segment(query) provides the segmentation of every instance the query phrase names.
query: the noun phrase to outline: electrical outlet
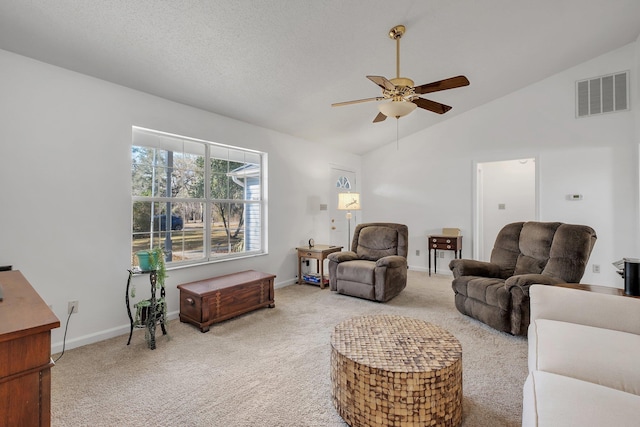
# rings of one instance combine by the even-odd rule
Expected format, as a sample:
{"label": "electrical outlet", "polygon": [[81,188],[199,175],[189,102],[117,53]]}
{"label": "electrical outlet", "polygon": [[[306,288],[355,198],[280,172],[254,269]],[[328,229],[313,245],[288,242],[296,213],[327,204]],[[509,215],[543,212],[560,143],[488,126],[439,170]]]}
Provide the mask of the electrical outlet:
{"label": "electrical outlet", "polygon": [[439,253],[439,257],[442,258],[444,258],[445,253],[443,252],[445,251],[440,251]]}
{"label": "electrical outlet", "polygon": [[420,250],[416,250],[416,256],[420,256]]}
{"label": "electrical outlet", "polygon": [[600,273],[600,265],[594,264],[592,265],[593,273]]}
{"label": "electrical outlet", "polygon": [[79,301],[75,300],[77,301],[69,301],[68,304],[68,314],[72,314],[73,313],[77,314],[79,311]]}

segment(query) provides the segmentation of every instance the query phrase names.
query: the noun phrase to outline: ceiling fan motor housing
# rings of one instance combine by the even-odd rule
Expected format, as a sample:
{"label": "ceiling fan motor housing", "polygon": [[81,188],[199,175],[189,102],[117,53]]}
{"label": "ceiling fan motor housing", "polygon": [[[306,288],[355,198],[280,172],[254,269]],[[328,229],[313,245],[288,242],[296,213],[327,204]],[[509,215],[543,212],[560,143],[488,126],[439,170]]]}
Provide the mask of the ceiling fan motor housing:
{"label": "ceiling fan motor housing", "polygon": [[395,86],[408,87],[413,87],[414,85],[414,81],[408,78],[403,77],[400,77],[391,79],[390,80]]}
{"label": "ceiling fan motor housing", "polygon": [[389,98],[393,100],[398,101],[402,100],[411,101],[415,94],[413,86],[414,86],[414,82],[410,78],[399,77],[389,80],[396,87],[392,90],[383,89],[383,95],[385,98]]}

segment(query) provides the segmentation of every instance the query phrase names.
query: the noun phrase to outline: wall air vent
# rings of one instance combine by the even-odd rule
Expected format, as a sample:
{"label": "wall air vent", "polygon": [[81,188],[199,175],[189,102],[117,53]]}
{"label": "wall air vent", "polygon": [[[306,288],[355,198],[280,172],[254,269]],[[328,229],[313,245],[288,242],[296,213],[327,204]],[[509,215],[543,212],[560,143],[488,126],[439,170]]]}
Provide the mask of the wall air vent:
{"label": "wall air vent", "polygon": [[629,110],[629,72],[626,71],[579,81],[576,82],[576,117],[584,117],[606,113]]}

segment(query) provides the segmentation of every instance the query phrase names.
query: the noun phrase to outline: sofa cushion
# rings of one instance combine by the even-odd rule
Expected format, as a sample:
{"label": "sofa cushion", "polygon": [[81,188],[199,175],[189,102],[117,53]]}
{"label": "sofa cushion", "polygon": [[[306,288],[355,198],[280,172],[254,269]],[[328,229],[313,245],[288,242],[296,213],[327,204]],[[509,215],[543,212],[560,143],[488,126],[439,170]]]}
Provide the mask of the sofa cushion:
{"label": "sofa cushion", "polygon": [[615,427],[637,426],[640,419],[640,396],[633,394],[572,378],[541,371],[536,371],[529,374],[523,389],[523,404],[522,427],[563,427],[567,426],[584,427],[617,426]]}
{"label": "sofa cushion", "polygon": [[481,321],[500,331],[510,332],[511,328],[510,318],[511,304],[511,294],[505,286],[503,279],[468,276],[464,276],[454,279],[452,285],[455,292],[455,304],[458,311]]}
{"label": "sofa cushion", "polygon": [[454,300],[456,308],[463,314],[467,315],[484,323],[499,331],[507,332],[511,331],[510,313],[509,310],[503,310],[496,306],[489,305],[483,302],[459,294],[455,294]]}
{"label": "sofa cushion", "polygon": [[375,268],[376,264],[374,261],[360,260],[355,260],[344,263],[340,263],[337,267],[337,272],[338,280],[361,283],[369,285],[373,285],[375,282]]}
{"label": "sofa cushion", "polygon": [[359,234],[356,252],[359,258],[367,260],[376,260],[383,257],[391,255],[397,255],[398,239],[398,234],[397,230],[389,227],[381,226],[371,226],[361,229]]}
{"label": "sofa cushion", "polygon": [[498,232],[490,258],[491,263],[499,266],[501,272],[499,277],[504,278],[512,276],[513,274],[517,259],[520,253],[519,244],[519,238],[524,222],[508,224]]}
{"label": "sofa cushion", "polygon": [[556,230],[562,224],[557,222],[526,222],[523,226],[520,234],[519,243],[520,254],[515,267],[514,275],[532,273],[537,274],[542,272],[549,258],[550,251]]}
{"label": "sofa cushion", "polygon": [[530,324],[528,332],[529,342],[528,362],[530,371],[537,370],[567,376],[613,388],[640,396],[640,371],[638,367],[638,355],[640,355],[640,335],[553,320],[537,319]]}
{"label": "sofa cushion", "polygon": [[373,285],[358,282],[343,280],[341,279],[337,281],[337,291],[342,294],[372,300],[376,300],[375,289]]}
{"label": "sofa cushion", "polygon": [[464,296],[481,302],[488,305],[498,307],[502,310],[509,310],[511,297],[509,291],[504,287],[505,281],[501,279],[493,278],[465,276],[454,280],[452,284],[454,291]]}
{"label": "sofa cushion", "polygon": [[517,260],[514,275],[533,274],[538,274],[542,272],[545,266],[547,261],[546,259],[542,260],[529,256],[520,253]]}
{"label": "sofa cushion", "polygon": [[565,281],[571,283],[578,283],[582,277],[592,249],[596,240],[596,235],[594,230],[590,227],[580,225],[568,224],[562,224],[556,231],[549,256],[549,260],[542,274],[561,278]]}

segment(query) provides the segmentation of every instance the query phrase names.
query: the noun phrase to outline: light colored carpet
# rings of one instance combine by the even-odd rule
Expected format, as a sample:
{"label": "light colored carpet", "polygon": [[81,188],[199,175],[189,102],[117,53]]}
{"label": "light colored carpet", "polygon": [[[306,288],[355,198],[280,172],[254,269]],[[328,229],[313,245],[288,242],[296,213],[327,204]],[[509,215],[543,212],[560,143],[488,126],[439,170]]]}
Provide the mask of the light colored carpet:
{"label": "light colored carpet", "polygon": [[67,351],[52,370],[52,426],[58,426],[280,426],[346,426],[333,407],[329,373],[330,350],[329,337],[336,324],[349,317],[368,314],[397,314],[425,320],[441,326],[459,339],[463,349],[463,426],[520,426],[522,389],[527,371],[527,339],[498,332],[457,312],[454,306],[450,276],[430,276],[423,272],[409,271],[409,285],[398,297],[384,304],[340,295],[312,285],[293,285],[275,290],[276,307],[262,309],[213,326],[209,332],[203,333],[193,326],[174,320],[167,325],[172,339],[158,335],[156,351],[147,349],[143,330],[135,330],[131,345],[126,347],[127,335]]}

